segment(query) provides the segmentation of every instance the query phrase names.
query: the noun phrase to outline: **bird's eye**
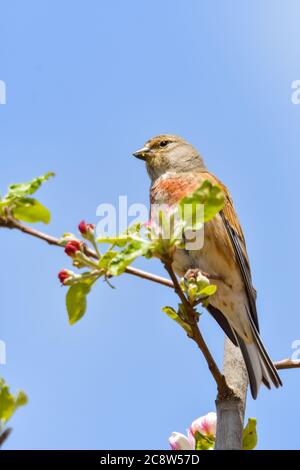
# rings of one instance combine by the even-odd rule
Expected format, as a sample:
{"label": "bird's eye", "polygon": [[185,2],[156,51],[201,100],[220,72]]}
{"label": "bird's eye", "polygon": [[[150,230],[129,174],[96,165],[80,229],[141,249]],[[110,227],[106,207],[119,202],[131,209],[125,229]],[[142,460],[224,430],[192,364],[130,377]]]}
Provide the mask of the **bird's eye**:
{"label": "bird's eye", "polygon": [[169,143],[169,141],[161,141],[159,145],[161,148],[166,147]]}

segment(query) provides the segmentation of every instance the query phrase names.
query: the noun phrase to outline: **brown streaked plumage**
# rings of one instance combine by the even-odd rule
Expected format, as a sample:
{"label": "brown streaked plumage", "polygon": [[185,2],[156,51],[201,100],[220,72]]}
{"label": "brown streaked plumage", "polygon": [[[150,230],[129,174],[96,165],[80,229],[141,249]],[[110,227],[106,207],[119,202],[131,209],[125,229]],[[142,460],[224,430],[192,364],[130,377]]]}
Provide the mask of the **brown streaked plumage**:
{"label": "brown streaked plumage", "polygon": [[133,155],[145,161],[148,173],[152,182],[150,193],[151,204],[166,204],[170,206],[175,204],[183,197],[195,191],[203,181],[208,180],[221,186],[225,195],[225,205],[222,211],[211,220],[205,224],[204,237],[204,244],[201,250],[195,250],[177,249],[174,256],[173,269],[180,276],[184,276],[189,269],[197,269],[216,275],[220,280],[215,281],[218,288],[216,293],[211,298],[208,309],[235,345],[240,347],[247,368],[252,395],[256,399],[261,381],[270,389],[271,383],[277,387],[282,385],[277,372],[263,345],[259,335],[259,328],[256,307],[256,292],[252,285],[250,266],[244,236],[228,190],[214,175],[207,170],[203,161],[196,149],[183,139],[173,135],[160,135],[146,142],[145,146]]}

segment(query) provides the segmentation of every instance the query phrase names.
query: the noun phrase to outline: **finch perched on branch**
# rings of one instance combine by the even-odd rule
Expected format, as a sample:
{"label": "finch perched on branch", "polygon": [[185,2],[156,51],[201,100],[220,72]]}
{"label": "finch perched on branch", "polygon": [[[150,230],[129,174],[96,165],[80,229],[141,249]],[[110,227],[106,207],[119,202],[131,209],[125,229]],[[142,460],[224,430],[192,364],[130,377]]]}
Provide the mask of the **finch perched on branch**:
{"label": "finch perched on branch", "polygon": [[191,250],[183,248],[176,248],[172,267],[179,276],[184,276],[190,270],[200,270],[216,277],[217,292],[210,298],[210,302],[207,308],[212,315],[235,345],[240,347],[247,369],[252,396],[256,399],[261,382],[270,388],[272,383],[276,388],[282,385],[281,381],[272,361],[268,355],[259,335],[259,327],[256,306],[256,292],[252,285],[251,274],[244,236],[230,195],[226,187],[211,173],[206,168],[203,160],[195,148],[183,139],[174,135],[161,135],[148,140],[144,147],[134,153],[135,157],[145,161],[148,173],[151,179],[150,199],[152,204],[161,204],[172,206],[179,202],[182,198],[194,192],[206,180],[221,187],[225,196],[225,204],[222,210],[211,220],[204,225],[204,243],[201,249]]}

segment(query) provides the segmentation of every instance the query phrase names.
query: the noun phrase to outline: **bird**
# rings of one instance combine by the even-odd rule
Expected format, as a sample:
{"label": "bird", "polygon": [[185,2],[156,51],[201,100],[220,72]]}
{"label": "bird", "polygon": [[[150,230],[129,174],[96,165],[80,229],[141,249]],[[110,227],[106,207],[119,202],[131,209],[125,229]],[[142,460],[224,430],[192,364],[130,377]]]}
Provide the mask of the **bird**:
{"label": "bird", "polygon": [[256,399],[261,383],[270,389],[272,384],[277,388],[282,386],[281,379],[260,338],[259,325],[256,304],[256,291],[253,287],[250,266],[245,239],[231,196],[226,186],[212,173],[207,168],[199,152],[188,142],[179,136],[166,134],[156,136],[147,141],[142,148],[133,153],[134,157],[144,161],[151,180],[150,195],[150,205],[157,204],[171,207],[175,205],[184,197],[196,191],[205,180],[222,188],[225,201],[223,208],[214,218],[204,224],[204,242],[201,249],[189,250],[185,247],[177,247],[172,259],[172,268],[178,276],[183,277],[190,271],[196,270],[207,273],[215,277],[214,284],[218,285],[216,293],[210,297],[207,309],[233,343],[240,348],[246,366],[252,397]]}

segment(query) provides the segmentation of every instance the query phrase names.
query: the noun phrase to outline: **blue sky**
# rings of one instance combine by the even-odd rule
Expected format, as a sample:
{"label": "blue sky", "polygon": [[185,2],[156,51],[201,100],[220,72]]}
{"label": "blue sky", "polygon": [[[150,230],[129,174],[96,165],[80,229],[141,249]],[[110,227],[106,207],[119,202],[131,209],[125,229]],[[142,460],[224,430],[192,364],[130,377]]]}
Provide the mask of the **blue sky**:
{"label": "blue sky", "polygon": [[[274,360],[291,356],[293,341],[300,338],[297,292],[299,288],[298,211],[299,137],[300,107],[291,103],[291,82],[300,78],[299,2],[270,0],[239,2],[232,0],[162,0],[65,1],[3,0],[1,4],[0,27],[0,78],[7,84],[7,104],[0,106],[1,193],[10,182],[26,181],[49,170],[55,171],[57,176],[40,191],[39,198],[52,212],[51,224],[43,229],[58,236],[67,231],[74,231],[81,218],[97,223],[96,208],[100,202],[117,203],[119,195],[127,195],[129,203],[140,202],[147,204],[149,183],[143,163],[131,158],[131,153],[152,136],[161,133],[176,133],[190,140],[201,152],[209,169],[218,175],[230,188],[246,235],[255,285],[258,291],[258,306],[263,339]],[[10,449],[166,449],[171,431],[184,431],[195,418],[214,409],[215,386],[197,349],[161,311],[160,306],[177,303],[171,290],[126,275],[114,280],[115,291],[100,282],[90,296],[87,315],[73,327],[68,326],[64,303],[65,289],[60,287],[56,277],[59,269],[71,266],[62,251],[18,233],[1,230],[1,338],[7,345],[7,363],[0,371],[14,391],[21,387],[29,394],[30,404],[17,412],[11,422],[14,430],[6,445]],[[256,402],[249,397],[246,415],[258,419],[259,449],[299,449],[299,371],[282,371],[284,388],[273,391],[262,389]],[[206,313],[201,320],[202,330],[217,359],[221,361],[223,338],[218,327]],[[137,266],[162,274],[162,267],[156,261],[138,261]]]}

